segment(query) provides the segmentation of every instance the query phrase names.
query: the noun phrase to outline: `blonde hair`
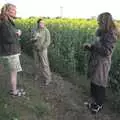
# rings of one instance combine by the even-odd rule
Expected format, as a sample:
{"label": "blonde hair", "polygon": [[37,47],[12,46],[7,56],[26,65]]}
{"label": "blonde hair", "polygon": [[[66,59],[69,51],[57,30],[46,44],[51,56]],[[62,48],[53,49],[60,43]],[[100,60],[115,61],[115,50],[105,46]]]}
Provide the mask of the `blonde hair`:
{"label": "blonde hair", "polygon": [[9,11],[10,7],[16,7],[16,6],[10,3],[6,3],[8,4],[3,5],[2,9],[1,7],[0,19],[7,19],[9,16]]}

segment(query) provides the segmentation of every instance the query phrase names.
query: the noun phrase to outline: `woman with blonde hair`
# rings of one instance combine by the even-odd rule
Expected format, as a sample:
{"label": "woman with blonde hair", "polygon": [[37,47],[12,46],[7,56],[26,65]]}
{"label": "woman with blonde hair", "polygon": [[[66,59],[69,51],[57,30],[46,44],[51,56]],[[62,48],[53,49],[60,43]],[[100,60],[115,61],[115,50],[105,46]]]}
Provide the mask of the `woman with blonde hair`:
{"label": "woman with blonde hair", "polygon": [[112,55],[115,45],[117,38],[117,36],[118,32],[114,22],[111,14],[107,12],[104,12],[98,16],[98,26],[99,26],[96,32],[96,37],[98,37],[98,41],[97,39],[93,44],[84,44],[84,48],[89,51],[90,51],[91,54],[88,66],[88,79],[92,80],[91,81],[91,92],[92,102],[91,102],[87,104],[92,112],[96,112],[95,113],[101,110],[103,106],[105,96],[105,92],[108,82],[108,76],[111,65],[111,59]]}
{"label": "woman with blonde hair", "polygon": [[0,64],[3,64],[5,69],[8,70],[9,70],[10,74],[11,83],[12,89],[11,94],[17,96],[15,95],[19,95],[21,94],[20,90],[17,89],[17,72],[23,71],[22,70],[20,62],[19,57],[21,51],[20,46],[18,39],[20,37],[21,33],[20,29],[19,32],[16,28],[13,20],[16,16],[16,6],[12,4],[8,4],[10,3],[6,4],[1,8],[0,21],[0,62],[1,62]]}

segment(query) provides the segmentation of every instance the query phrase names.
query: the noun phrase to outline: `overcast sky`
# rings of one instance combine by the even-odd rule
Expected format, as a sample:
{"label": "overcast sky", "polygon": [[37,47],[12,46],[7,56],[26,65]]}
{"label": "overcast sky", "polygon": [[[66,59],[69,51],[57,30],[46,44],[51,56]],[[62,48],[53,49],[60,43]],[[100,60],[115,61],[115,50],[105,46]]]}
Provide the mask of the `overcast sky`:
{"label": "overcast sky", "polygon": [[18,10],[18,16],[24,17],[35,16],[47,16],[54,17],[62,15],[64,17],[74,17],[89,18],[93,16],[97,16],[99,13],[104,12],[110,12],[113,16],[116,19],[120,19],[120,14],[119,12],[120,6],[119,2],[120,0],[0,0],[0,3],[3,4],[7,2],[12,3],[16,5],[17,5]]}

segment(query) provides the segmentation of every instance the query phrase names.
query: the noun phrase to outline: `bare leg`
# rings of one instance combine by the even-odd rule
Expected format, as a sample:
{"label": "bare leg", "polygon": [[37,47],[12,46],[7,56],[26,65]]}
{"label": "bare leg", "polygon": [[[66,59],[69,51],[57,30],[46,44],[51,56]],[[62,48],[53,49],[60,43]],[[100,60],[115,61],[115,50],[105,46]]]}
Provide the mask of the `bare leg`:
{"label": "bare leg", "polygon": [[10,74],[11,81],[11,85],[13,94],[16,94],[17,92],[17,71],[12,71]]}

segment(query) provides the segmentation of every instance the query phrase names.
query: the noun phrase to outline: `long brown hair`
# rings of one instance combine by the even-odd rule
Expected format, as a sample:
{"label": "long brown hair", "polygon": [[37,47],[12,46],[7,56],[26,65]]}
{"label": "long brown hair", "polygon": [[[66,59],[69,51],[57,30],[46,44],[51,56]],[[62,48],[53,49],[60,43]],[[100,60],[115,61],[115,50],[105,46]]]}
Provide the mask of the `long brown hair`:
{"label": "long brown hair", "polygon": [[103,12],[105,13],[101,13],[98,17],[98,21],[99,27],[98,34],[104,33],[111,32],[113,33],[114,37],[119,38],[120,38],[119,32],[120,33],[117,28],[115,24],[111,14],[108,12]]}
{"label": "long brown hair", "polygon": [[116,30],[117,29],[112,17],[112,15],[108,12],[103,12],[105,13],[101,13],[98,17],[98,22],[100,29],[101,29],[105,32],[107,32],[111,30]]}

